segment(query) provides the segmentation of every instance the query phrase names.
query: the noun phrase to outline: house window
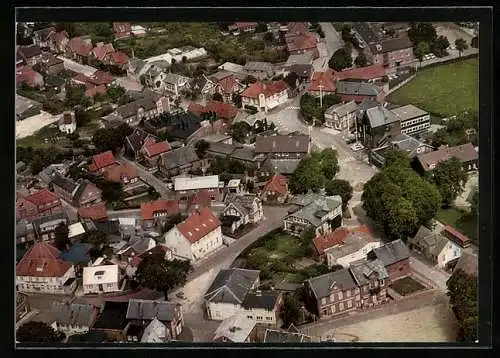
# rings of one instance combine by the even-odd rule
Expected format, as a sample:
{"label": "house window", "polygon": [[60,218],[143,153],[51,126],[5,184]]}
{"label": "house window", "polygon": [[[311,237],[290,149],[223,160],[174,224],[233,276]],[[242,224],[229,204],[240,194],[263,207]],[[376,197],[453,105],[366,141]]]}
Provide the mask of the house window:
{"label": "house window", "polygon": [[323,309],[321,313],[323,317],[324,316],[327,315],[327,310],[325,309]]}
{"label": "house window", "polygon": [[347,302],[347,306],[348,308],[352,308],[352,300],[348,300]]}
{"label": "house window", "polygon": [[360,289],[359,288],[355,288],[355,293],[356,295],[360,293]]}
{"label": "house window", "polygon": [[267,319],[265,320],[272,321],[273,318],[269,316],[265,318]]}
{"label": "house window", "polygon": [[342,301],[339,305],[339,309],[340,311],[344,310],[344,304]]}
{"label": "house window", "polygon": [[384,279],[380,279],[379,283],[380,281],[380,286],[383,286],[385,282],[384,283]]}
{"label": "house window", "polygon": [[343,299],[343,295],[342,292],[339,292],[338,295],[339,300],[342,300]]}
{"label": "house window", "polygon": [[326,298],[322,298],[321,300],[321,304],[324,305],[326,304]]}
{"label": "house window", "polygon": [[113,288],[114,284],[112,283],[108,283],[107,286],[107,288]]}
{"label": "house window", "polygon": [[351,292],[349,289],[346,293],[346,297],[349,298],[351,296]]}
{"label": "house window", "polygon": [[253,316],[251,315],[247,315],[248,320],[249,319],[253,319]]}
{"label": "house window", "polygon": [[334,295],[335,294],[331,294],[330,297],[330,302],[333,302],[335,300]]}
{"label": "house window", "polygon": [[256,319],[259,320],[263,320],[263,317],[261,316],[256,316]]}

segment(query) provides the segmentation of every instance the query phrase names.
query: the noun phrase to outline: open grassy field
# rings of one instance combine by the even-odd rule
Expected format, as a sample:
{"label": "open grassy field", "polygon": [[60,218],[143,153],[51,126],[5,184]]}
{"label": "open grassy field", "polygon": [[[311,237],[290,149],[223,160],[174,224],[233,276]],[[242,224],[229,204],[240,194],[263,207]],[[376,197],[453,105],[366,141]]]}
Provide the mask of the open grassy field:
{"label": "open grassy field", "polygon": [[392,103],[401,105],[412,104],[422,108],[437,116],[444,117],[448,117],[464,111],[478,111],[479,93],[479,62],[478,57],[457,62],[420,70],[416,78],[390,95],[388,101]]}
{"label": "open grassy field", "polygon": [[449,225],[454,227],[467,236],[468,236],[475,245],[478,245],[478,228],[477,215],[471,215],[470,213],[453,208],[443,209],[438,211],[437,216],[437,220],[444,224]]}

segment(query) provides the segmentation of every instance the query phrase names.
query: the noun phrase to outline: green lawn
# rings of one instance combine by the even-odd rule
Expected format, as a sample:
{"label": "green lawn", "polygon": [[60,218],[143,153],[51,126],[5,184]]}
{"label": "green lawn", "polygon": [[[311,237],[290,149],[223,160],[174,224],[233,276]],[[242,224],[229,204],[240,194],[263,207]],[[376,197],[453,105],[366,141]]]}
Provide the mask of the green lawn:
{"label": "green lawn", "polygon": [[438,211],[437,216],[437,220],[447,225],[454,227],[471,239],[472,242],[476,245],[478,245],[478,227],[477,216],[464,211],[459,210],[455,208],[451,208],[447,209],[443,209]]}
{"label": "green lawn", "polygon": [[422,108],[437,116],[446,117],[465,111],[477,111],[479,99],[479,62],[478,58],[474,58],[417,71],[417,77],[401,88],[390,95],[388,101],[392,103],[401,105],[412,104]]}
{"label": "green lawn", "polygon": [[56,144],[64,143],[66,140],[66,138],[63,138],[63,134],[58,131],[57,125],[50,124],[37,131],[32,135],[16,140],[16,146],[39,148],[44,148],[49,147],[55,143],[50,142],[50,141],[46,143],[45,140],[47,138],[57,137],[55,136],[61,137],[61,141]]}
{"label": "green lawn", "polygon": [[408,276],[407,276],[396,281],[390,285],[391,288],[399,294],[403,296],[405,296],[422,290],[426,288],[420,283],[412,278]]}

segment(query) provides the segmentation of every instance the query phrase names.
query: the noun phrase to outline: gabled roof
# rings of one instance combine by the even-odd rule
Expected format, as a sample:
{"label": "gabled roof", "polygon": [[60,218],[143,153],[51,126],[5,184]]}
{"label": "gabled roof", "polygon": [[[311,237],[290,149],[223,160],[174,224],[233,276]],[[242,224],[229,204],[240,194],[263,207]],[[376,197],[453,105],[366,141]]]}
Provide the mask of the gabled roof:
{"label": "gabled roof", "polygon": [[207,301],[215,303],[224,303],[241,304],[244,300],[246,296],[251,290],[254,283],[259,277],[260,270],[251,270],[236,268],[231,269],[225,269],[221,270],[204,296]]}
{"label": "gabled roof", "polygon": [[49,27],[34,31],[34,34],[39,37],[41,41],[47,41],[52,33],[55,33],[55,28],[53,27]]}
{"label": "gabled roof", "polygon": [[276,308],[281,296],[279,292],[273,291],[269,291],[265,292],[250,292],[246,295],[244,300],[242,303],[242,307],[245,309],[263,309],[268,311],[272,311]]}
{"label": "gabled roof", "polygon": [[244,343],[254,328],[256,324],[254,320],[246,318],[244,314],[236,314],[222,321],[221,323],[215,331],[214,340],[218,340],[218,339],[223,337],[234,343]]}
{"label": "gabled roof", "polygon": [[198,161],[199,159],[194,148],[191,146],[185,146],[180,148],[167,152],[161,155],[161,164],[164,168],[168,170],[172,169],[177,168],[186,164]]}
{"label": "gabled roof", "polygon": [[331,114],[335,113],[340,117],[342,117],[350,113],[351,113],[355,112],[358,108],[358,106],[355,101],[351,101],[349,102],[336,104],[328,108],[325,112],[325,114]]}
{"label": "gabled roof", "polygon": [[141,338],[141,343],[161,343],[166,341],[167,337],[167,327],[155,317],[145,328]]}
{"label": "gabled roof", "polygon": [[411,104],[399,107],[390,110],[394,113],[399,116],[402,121],[408,120],[422,116],[424,116],[430,114],[426,111],[415,106]]}
{"label": "gabled roof", "polygon": [[208,189],[202,189],[200,190],[199,190],[193,195],[188,199],[188,212],[192,212],[194,210],[198,210],[205,207],[210,209],[212,202],[210,193]]}
{"label": "gabled roof", "polygon": [[92,157],[93,169],[95,170],[99,170],[104,168],[108,166],[114,165],[116,162],[114,155],[111,150],[97,154]]}
{"label": "gabled roof", "polygon": [[399,239],[394,241],[387,243],[378,248],[373,249],[372,251],[377,259],[379,259],[383,262],[386,267],[393,264],[398,262],[409,258],[409,251],[407,247],[402,240]]}
{"label": "gabled roof", "polygon": [[333,232],[325,235],[318,236],[313,239],[313,243],[319,255],[323,254],[325,250],[331,247],[339,245],[343,245],[345,240],[350,233],[348,229],[344,228],[339,228]]}
{"label": "gabled roof", "polygon": [[263,191],[275,192],[280,194],[283,195],[287,195],[288,180],[285,176],[275,173],[271,178],[265,185],[263,189]]}
{"label": "gabled roof", "polygon": [[257,136],[255,143],[255,153],[308,153],[309,149],[310,137],[309,135],[274,135],[272,136]]}
{"label": "gabled roof", "polygon": [[113,32],[116,34],[124,33],[128,33],[131,32],[131,25],[130,23],[120,22],[114,22],[113,25]]}
{"label": "gabled roof", "polygon": [[478,158],[478,152],[474,148],[473,143],[468,143],[461,145],[457,146],[434,151],[429,153],[417,155],[417,158],[421,165],[424,170],[429,170],[440,162],[445,161],[453,157],[457,158],[462,163],[479,159]]}
{"label": "gabled roof", "polygon": [[219,117],[225,119],[233,119],[236,115],[238,113],[238,109],[230,103],[226,103],[218,101],[209,101],[205,106],[204,111],[207,112],[215,112],[218,116]]}
{"label": "gabled roof", "polygon": [[400,120],[398,116],[388,109],[381,105],[366,110],[366,114],[371,128],[374,128],[390,124],[391,123],[396,122]]}
{"label": "gabled roof", "polygon": [[102,95],[106,94],[107,93],[107,89],[106,85],[102,84],[103,85],[100,85],[89,88],[85,91],[85,95],[88,97],[92,98],[99,94]]}
{"label": "gabled roof", "polygon": [[63,303],[55,301],[52,305],[52,311],[54,314],[57,325],[74,326],[87,327],[91,327],[92,324],[97,315],[97,310],[94,306],[87,304],[67,303]]}
{"label": "gabled roof", "polygon": [[288,90],[288,85],[282,80],[278,80],[280,81],[275,81],[263,83],[258,81],[250,85],[241,95],[243,97],[254,98],[258,98],[260,94],[264,94],[265,97],[268,98],[274,95],[282,92]]}
{"label": "gabled roof", "polygon": [[340,287],[343,291],[352,289],[356,287],[356,283],[350,273],[348,269],[342,269],[337,271],[328,273],[323,275],[312,278],[306,281],[314,292],[316,299],[319,299],[328,296],[332,289],[334,285]]}
{"label": "gabled roof", "polygon": [[63,43],[63,41],[68,40],[69,40],[69,36],[65,29],[62,31],[54,32],[49,35],[49,38],[55,43],[59,45]]}
{"label": "gabled roof", "polygon": [[368,66],[349,69],[341,71],[335,72],[335,78],[338,80],[346,80],[350,79],[367,80],[371,80],[381,78],[385,75],[385,67],[381,64],[377,64]]}
{"label": "gabled roof", "polygon": [[156,142],[155,137],[151,134],[139,128],[136,128],[133,132],[133,133],[126,137],[126,141],[134,152],[138,152],[143,146],[149,142],[150,143],[154,143]]}
{"label": "gabled roof", "polygon": [[321,224],[321,218],[329,212],[333,210],[342,205],[342,200],[340,196],[337,195],[333,196],[322,197],[303,207],[297,211],[289,215],[295,217],[305,220],[315,227]]}
{"label": "gabled roof", "polygon": [[272,63],[268,62],[248,61],[244,66],[244,70],[249,71],[256,71],[269,72],[269,73],[273,72],[273,67]]}
{"label": "gabled roof", "polygon": [[363,82],[353,81],[337,81],[336,86],[336,90],[337,94],[367,96],[376,96],[382,91],[378,87],[372,84]]}
{"label": "gabled roof", "polygon": [[108,181],[118,183],[122,183],[125,178],[130,179],[138,177],[137,168],[133,165],[129,163],[124,164],[116,165],[109,166],[105,168],[104,174],[104,178]]}
{"label": "gabled roof", "polygon": [[140,299],[130,299],[128,305],[127,313],[126,318],[130,320],[152,320],[156,318],[160,321],[165,322],[169,322],[175,319],[176,314],[176,310],[177,304],[171,302],[165,301],[144,300]]}
{"label": "gabled roof", "polygon": [[287,41],[287,48],[289,52],[295,51],[314,50],[317,48],[317,38],[315,34],[307,32],[294,37]]}
{"label": "gabled roof", "polygon": [[220,227],[221,223],[217,217],[213,213],[209,208],[202,208],[199,212],[191,214],[188,218],[181,223],[176,225],[177,230],[191,243],[195,243],[204,237],[211,232]]}
{"label": "gabled roof", "polygon": [[44,242],[36,242],[23,257],[16,266],[16,276],[41,277],[61,277],[69,271],[73,266],[69,263],[59,259],[60,252],[53,246]]}
{"label": "gabled roof", "polygon": [[111,61],[116,64],[122,65],[126,63],[127,62],[129,58],[124,52],[120,51],[115,51],[110,54],[111,57]]}
{"label": "gabled roof", "polygon": [[79,217],[84,218],[88,218],[94,220],[100,220],[107,219],[108,215],[107,214],[106,204],[103,202],[94,205],[86,207],[81,207],[78,209],[78,213]]}
{"label": "gabled roof", "polygon": [[79,186],[76,182],[69,178],[64,177],[58,173],[56,172],[52,179],[51,183],[63,189],[70,194],[74,192],[74,190]]}
{"label": "gabled roof", "polygon": [[143,220],[153,220],[155,213],[165,213],[168,215],[176,214],[180,212],[179,203],[177,200],[169,200],[162,199],[154,201],[146,202],[141,203],[141,216]]}
{"label": "gabled roof", "polygon": [[414,46],[407,35],[402,36],[397,38],[389,39],[382,41],[377,44],[373,44],[369,46],[371,51],[375,54],[392,52],[395,51],[411,48]]}
{"label": "gabled roof", "polygon": [[287,60],[285,64],[286,68],[287,67],[294,65],[312,65],[313,59],[313,54],[312,51],[310,51],[300,54],[298,54],[290,55]]}
{"label": "gabled roof", "polygon": [[47,205],[59,200],[56,195],[52,192],[51,192],[46,189],[43,189],[24,198],[37,206],[40,206]]}
{"label": "gabled roof", "polygon": [[360,286],[369,283],[369,279],[372,274],[377,274],[379,279],[385,279],[389,276],[386,270],[382,261],[377,259],[370,261],[362,259],[358,261],[353,262],[349,265],[349,269],[357,285]]}
{"label": "gabled roof", "polygon": [[242,215],[250,214],[253,210],[253,205],[256,200],[259,200],[256,194],[239,194],[231,193],[226,196],[225,200],[226,208],[232,204]]}
{"label": "gabled roof", "polygon": [[150,158],[163,153],[167,152],[172,149],[169,143],[166,140],[161,142],[156,143],[152,143],[145,146],[144,149],[146,156]]}
{"label": "gabled roof", "polygon": [[84,179],[85,180],[80,179],[78,182],[78,186],[76,190],[73,194],[73,198],[72,199],[77,202],[81,201],[82,196],[87,189],[91,192],[96,192],[101,193],[102,191],[96,185],[89,181],[90,180]]}
{"label": "gabled roof", "polygon": [[80,37],[76,37],[69,40],[67,47],[68,48],[72,51],[81,56],[88,56],[92,50],[93,47],[91,42],[86,41]]}
{"label": "gabled roof", "polygon": [[30,58],[38,56],[42,54],[42,52],[39,46],[37,45],[31,45],[29,46],[19,46],[18,51],[24,58],[30,59]]}
{"label": "gabled roof", "polygon": [[103,60],[106,56],[109,52],[109,54],[115,52],[114,48],[112,44],[103,44],[99,43],[101,44],[97,44],[97,46],[93,48],[92,52],[95,57],[99,60]]}
{"label": "gabled roof", "polygon": [[320,91],[320,89],[325,92],[334,92],[336,88],[335,83],[334,71],[331,69],[327,69],[326,71],[318,72],[314,72],[313,75],[312,80],[308,87],[308,91]]}
{"label": "gabled roof", "polygon": [[457,270],[461,269],[462,270],[466,273],[473,276],[477,277],[478,275],[478,256],[471,253],[464,250],[463,250],[459,259],[454,269],[454,273]]}

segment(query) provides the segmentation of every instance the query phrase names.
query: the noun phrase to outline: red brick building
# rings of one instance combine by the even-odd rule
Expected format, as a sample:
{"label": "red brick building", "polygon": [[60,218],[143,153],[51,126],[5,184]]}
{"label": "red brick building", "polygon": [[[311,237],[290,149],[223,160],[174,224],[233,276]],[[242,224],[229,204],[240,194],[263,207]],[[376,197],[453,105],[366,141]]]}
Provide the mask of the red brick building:
{"label": "red brick building", "polygon": [[288,180],[285,176],[275,173],[271,178],[264,186],[261,191],[261,200],[266,203],[284,203],[288,195]]}
{"label": "red brick building", "polygon": [[27,196],[17,193],[16,204],[16,219],[23,219],[32,220],[38,217],[54,214],[62,212],[62,206],[60,201],[56,194],[45,189],[44,189]]}

